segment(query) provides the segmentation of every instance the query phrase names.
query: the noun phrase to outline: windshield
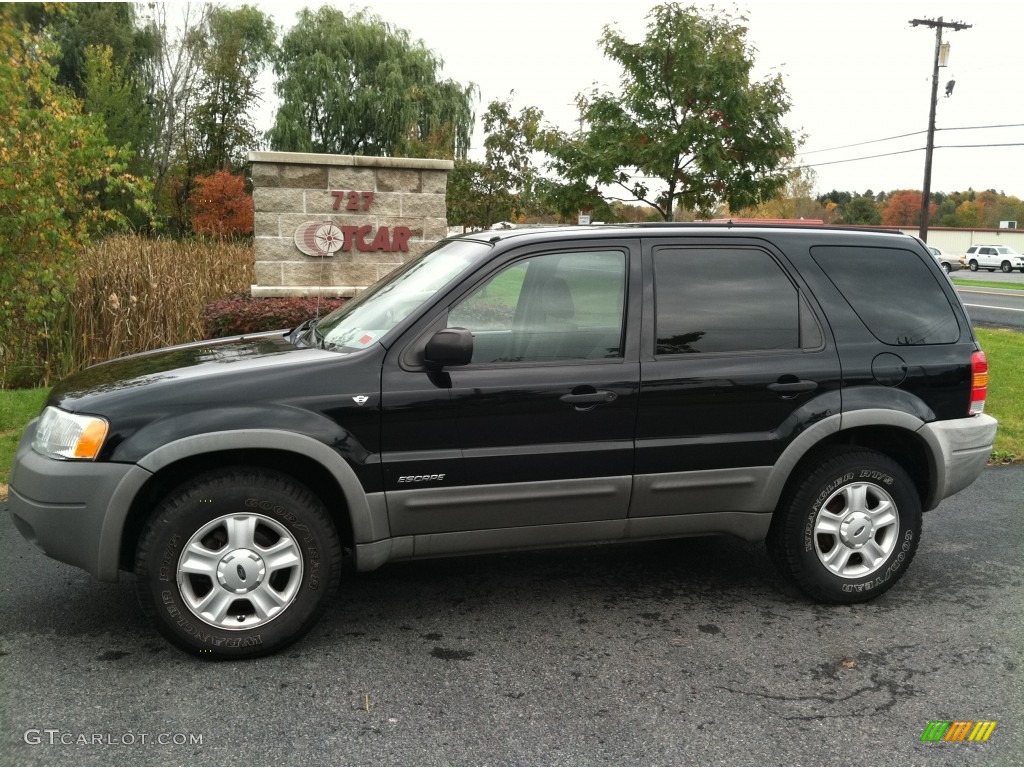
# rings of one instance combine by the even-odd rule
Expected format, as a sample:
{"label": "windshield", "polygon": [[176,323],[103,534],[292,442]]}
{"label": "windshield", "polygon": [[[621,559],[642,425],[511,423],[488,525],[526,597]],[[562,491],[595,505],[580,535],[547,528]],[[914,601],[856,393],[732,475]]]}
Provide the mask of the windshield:
{"label": "windshield", "polygon": [[374,343],[426,302],[459,273],[489,252],[491,246],[475,241],[455,240],[446,242],[405,265],[355,298],[324,317],[315,326],[316,335],[327,348],[349,352],[365,348]]}
{"label": "windshield", "polygon": [[1019,255],[1013,248],[1009,247],[996,247],[997,253],[1004,255]]}

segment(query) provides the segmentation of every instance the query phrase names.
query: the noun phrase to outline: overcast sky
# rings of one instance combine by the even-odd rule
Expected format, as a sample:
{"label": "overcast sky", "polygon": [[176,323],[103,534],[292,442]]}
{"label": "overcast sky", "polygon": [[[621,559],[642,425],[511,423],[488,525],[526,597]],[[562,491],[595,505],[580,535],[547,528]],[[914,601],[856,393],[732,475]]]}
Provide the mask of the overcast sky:
{"label": "overcast sky", "polygon": [[[756,50],[755,69],[759,76],[780,72],[793,101],[788,124],[805,138],[799,162],[816,164],[925,147],[935,36],[933,29],[908,24],[913,17],[972,23],[972,29],[942,33],[951,46],[949,67],[941,68],[937,123],[938,129],[1024,123],[1024,2],[863,0],[799,2],[752,0],[716,6],[748,16],[748,41]],[[364,6],[420,39],[444,59],[446,77],[477,84],[481,90],[480,115],[489,101],[506,97],[515,90],[514,106],[537,105],[551,123],[568,131],[576,126],[575,95],[595,84],[615,90],[620,69],[602,56],[596,44],[604,25],[612,25],[628,40],[639,41],[645,33],[650,0],[515,0],[374,0],[364,3],[331,3],[345,12]],[[935,149],[932,191],[995,189],[1024,198],[1024,124],[1008,129],[938,130],[935,145],[1017,143],[1023,146]],[[818,190],[878,191],[923,187],[924,150],[882,158],[815,166]],[[296,9],[319,4],[260,2],[284,30],[294,25]],[[919,135],[826,152],[817,151],[915,132]],[[481,158],[483,133],[479,123],[470,157]],[[262,128],[269,127],[275,96],[268,91]],[[952,97],[943,97],[946,81],[957,80]]]}

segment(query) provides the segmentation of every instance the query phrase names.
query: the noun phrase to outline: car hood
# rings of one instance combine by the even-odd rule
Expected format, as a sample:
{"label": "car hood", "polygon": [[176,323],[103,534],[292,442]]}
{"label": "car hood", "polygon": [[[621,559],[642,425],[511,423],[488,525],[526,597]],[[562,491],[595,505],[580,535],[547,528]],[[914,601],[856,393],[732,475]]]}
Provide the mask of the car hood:
{"label": "car hood", "polygon": [[191,383],[206,389],[215,388],[214,380],[247,376],[258,370],[314,360],[338,360],[339,354],[315,348],[297,347],[288,341],[286,330],[269,333],[223,338],[165,348],[119,358],[90,367],[59,382],[51,393],[48,404],[74,411],[86,411],[97,408],[104,402],[133,390],[147,389],[150,395],[156,390]]}

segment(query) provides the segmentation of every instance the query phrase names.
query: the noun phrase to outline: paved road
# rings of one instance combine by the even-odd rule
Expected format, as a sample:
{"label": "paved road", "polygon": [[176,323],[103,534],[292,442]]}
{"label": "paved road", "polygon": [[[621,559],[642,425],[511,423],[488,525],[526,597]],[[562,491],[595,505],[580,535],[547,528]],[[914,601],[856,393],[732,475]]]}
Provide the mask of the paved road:
{"label": "paved road", "polygon": [[[129,582],[104,586],[72,568],[47,560],[16,535],[6,514],[0,516],[0,764],[645,764],[1021,765],[1024,761],[1024,524],[1024,466],[989,468],[975,485],[929,514],[918,558],[895,590],[869,604],[844,608],[812,604],[775,576],[762,547],[725,539],[686,540],[393,565],[349,580],[334,609],[305,641],[276,657],[241,663],[196,661],[172,649],[142,622]],[[988,743],[922,743],[919,738],[929,720],[998,720]]]}
{"label": "paved road", "polygon": [[[1024,290],[1009,288],[1005,289],[988,287],[956,285],[957,290],[969,313],[972,323],[979,325],[1024,329]],[[961,279],[965,282],[982,280],[988,282],[1012,284],[1024,284],[1024,274],[1018,273],[1004,274],[1000,272],[989,273],[985,270],[974,273],[967,270],[961,270],[952,274],[954,278]]]}

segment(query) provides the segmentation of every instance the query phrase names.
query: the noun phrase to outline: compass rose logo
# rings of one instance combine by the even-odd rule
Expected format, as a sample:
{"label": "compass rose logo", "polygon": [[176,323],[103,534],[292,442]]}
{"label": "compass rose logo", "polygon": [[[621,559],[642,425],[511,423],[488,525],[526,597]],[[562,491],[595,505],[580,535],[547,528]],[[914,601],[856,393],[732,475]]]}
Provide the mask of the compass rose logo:
{"label": "compass rose logo", "polygon": [[319,256],[332,255],[342,248],[344,236],[339,227],[329,222],[306,222],[298,227],[294,236],[295,245],[304,254],[310,256]]}

